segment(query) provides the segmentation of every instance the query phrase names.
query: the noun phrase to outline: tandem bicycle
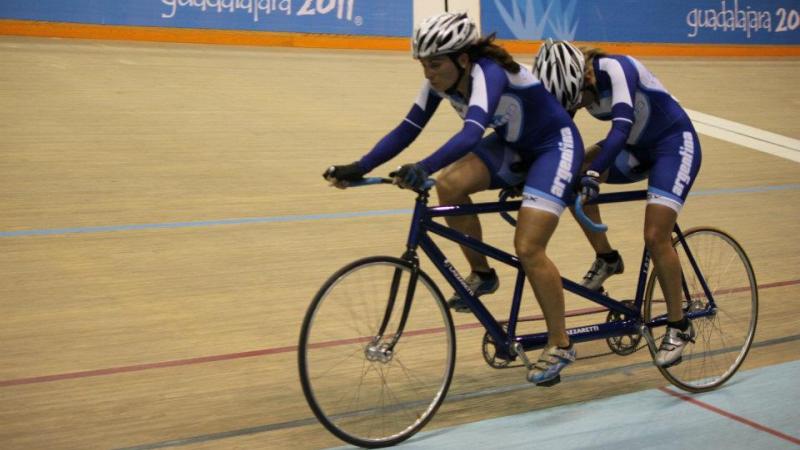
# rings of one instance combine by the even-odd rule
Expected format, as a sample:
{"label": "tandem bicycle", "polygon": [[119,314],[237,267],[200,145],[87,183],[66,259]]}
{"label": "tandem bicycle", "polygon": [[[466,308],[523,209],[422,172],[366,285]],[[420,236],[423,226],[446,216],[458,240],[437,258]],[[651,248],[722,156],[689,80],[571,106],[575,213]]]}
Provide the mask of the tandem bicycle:
{"label": "tandem bicycle", "polygon": [[[304,395],[315,416],[331,433],[350,444],[370,448],[394,445],[411,437],[429,422],[445,398],[454,372],[456,351],[456,329],[442,292],[429,275],[420,268],[419,252],[420,248],[485,329],[482,353],[488,365],[501,369],[516,360],[531,368],[526,352],[546,347],[547,333],[516,334],[526,276],[517,257],[433,220],[445,216],[498,213],[513,224],[511,213],[520,209],[521,201],[508,200],[506,191],[498,201],[456,206],[428,206],[431,180],[416,195],[404,254],[400,257],[376,256],[362,258],[342,267],[323,284],[309,306],[302,325],[298,349],[298,366]],[[672,242],[681,262],[684,312],[696,329],[695,342],[687,344],[681,365],[657,369],[674,385],[691,393],[716,389],[733,376],[745,358],[754,339],[758,308],[758,291],[754,272],[744,249],[728,234],[716,228],[700,227],[683,230],[676,223]],[[633,300],[618,300],[562,277],[565,290],[608,309],[606,321],[568,329],[572,343],[605,340],[614,353],[625,356],[636,351],[643,338],[653,358],[657,350],[653,331],[666,325],[666,308],[654,272],[650,270],[650,254],[644,248]],[[473,293],[433,239],[432,234],[465,246],[517,270],[509,317],[499,322]],[[646,200],[646,190],[600,194],[595,203],[611,203]],[[393,183],[392,179],[375,177],[356,184],[363,186]],[[587,226],[597,227],[582,213],[580,199],[576,199],[576,214]]]}

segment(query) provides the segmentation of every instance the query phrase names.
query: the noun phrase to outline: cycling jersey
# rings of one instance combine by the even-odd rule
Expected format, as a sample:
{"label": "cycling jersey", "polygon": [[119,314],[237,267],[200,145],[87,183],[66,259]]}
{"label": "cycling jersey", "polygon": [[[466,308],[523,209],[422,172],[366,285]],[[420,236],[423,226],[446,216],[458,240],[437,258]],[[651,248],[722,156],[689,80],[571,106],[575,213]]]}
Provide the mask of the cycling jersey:
{"label": "cycling jersey", "polygon": [[635,181],[643,176],[649,176],[649,192],[651,197],[679,211],[699,170],[701,159],[699,140],[688,116],[674,97],[670,95],[658,79],[637,60],[629,56],[611,55],[593,59],[593,66],[596,77],[597,100],[587,107],[587,112],[599,119],[612,121],[612,126],[606,138],[599,143],[601,149],[588,168],[601,173],[611,168],[609,182]]}
{"label": "cycling jersey", "polygon": [[[547,170],[538,169],[535,183],[525,185],[532,191],[538,191],[562,206],[570,191],[567,187],[574,182],[583,159],[583,144],[570,116],[527,68],[521,67],[518,73],[510,73],[490,58],[481,58],[474,62],[470,74],[470,95],[467,100],[459,94],[436,91],[426,79],[416,101],[402,122],[375,145],[373,149],[359,161],[364,171],[369,171],[393,157],[413,142],[427,123],[442,100],[447,100],[463,120],[462,129],[431,155],[419,162],[429,173],[434,173],[480,147],[479,157],[487,164],[493,177],[493,186],[504,186],[517,178],[498,175],[500,171],[509,172],[509,164],[503,165],[502,161],[510,162],[514,159],[522,163],[523,175],[529,171],[525,169],[539,161],[549,161]],[[493,137],[480,143],[487,128],[494,129]],[[511,160],[503,157],[504,149],[511,149],[515,155]],[[541,157],[546,153],[551,153],[548,157]]]}

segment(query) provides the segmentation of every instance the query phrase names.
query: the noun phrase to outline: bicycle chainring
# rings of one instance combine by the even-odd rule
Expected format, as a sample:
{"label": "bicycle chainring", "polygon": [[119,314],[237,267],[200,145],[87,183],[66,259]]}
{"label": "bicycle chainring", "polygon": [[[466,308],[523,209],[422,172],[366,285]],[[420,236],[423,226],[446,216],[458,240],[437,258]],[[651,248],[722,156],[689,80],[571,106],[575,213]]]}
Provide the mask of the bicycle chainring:
{"label": "bicycle chainring", "polygon": [[[638,333],[634,334],[611,337],[606,339],[609,349],[614,353],[623,356],[630,355],[638,350],[642,335]],[[609,311],[606,319],[606,323],[627,320],[627,318],[624,314],[614,311]],[[634,304],[634,300],[625,300],[621,302],[627,306],[633,308]]]}

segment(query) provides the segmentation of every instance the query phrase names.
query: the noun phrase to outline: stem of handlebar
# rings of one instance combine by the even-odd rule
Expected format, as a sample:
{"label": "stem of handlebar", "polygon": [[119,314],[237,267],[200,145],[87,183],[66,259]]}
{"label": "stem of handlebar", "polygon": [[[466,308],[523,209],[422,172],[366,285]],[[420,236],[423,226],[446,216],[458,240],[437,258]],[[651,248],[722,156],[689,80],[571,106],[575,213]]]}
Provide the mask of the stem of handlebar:
{"label": "stem of handlebar", "polygon": [[583,210],[583,195],[577,195],[575,201],[575,209],[576,215],[579,221],[593,232],[604,232],[608,230],[608,226],[604,224],[596,224],[587,216]]}

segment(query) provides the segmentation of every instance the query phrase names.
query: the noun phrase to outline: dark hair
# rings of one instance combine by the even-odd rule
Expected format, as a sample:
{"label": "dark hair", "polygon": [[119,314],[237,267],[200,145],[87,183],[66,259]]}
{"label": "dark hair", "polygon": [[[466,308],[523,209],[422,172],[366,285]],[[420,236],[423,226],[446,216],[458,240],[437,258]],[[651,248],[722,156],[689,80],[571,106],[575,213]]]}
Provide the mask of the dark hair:
{"label": "dark hair", "polygon": [[509,72],[517,74],[520,70],[520,65],[516,62],[508,51],[502,47],[494,43],[496,33],[493,33],[488,36],[482,37],[465,51],[468,54],[470,61],[475,61],[482,57],[486,57],[492,59]]}

